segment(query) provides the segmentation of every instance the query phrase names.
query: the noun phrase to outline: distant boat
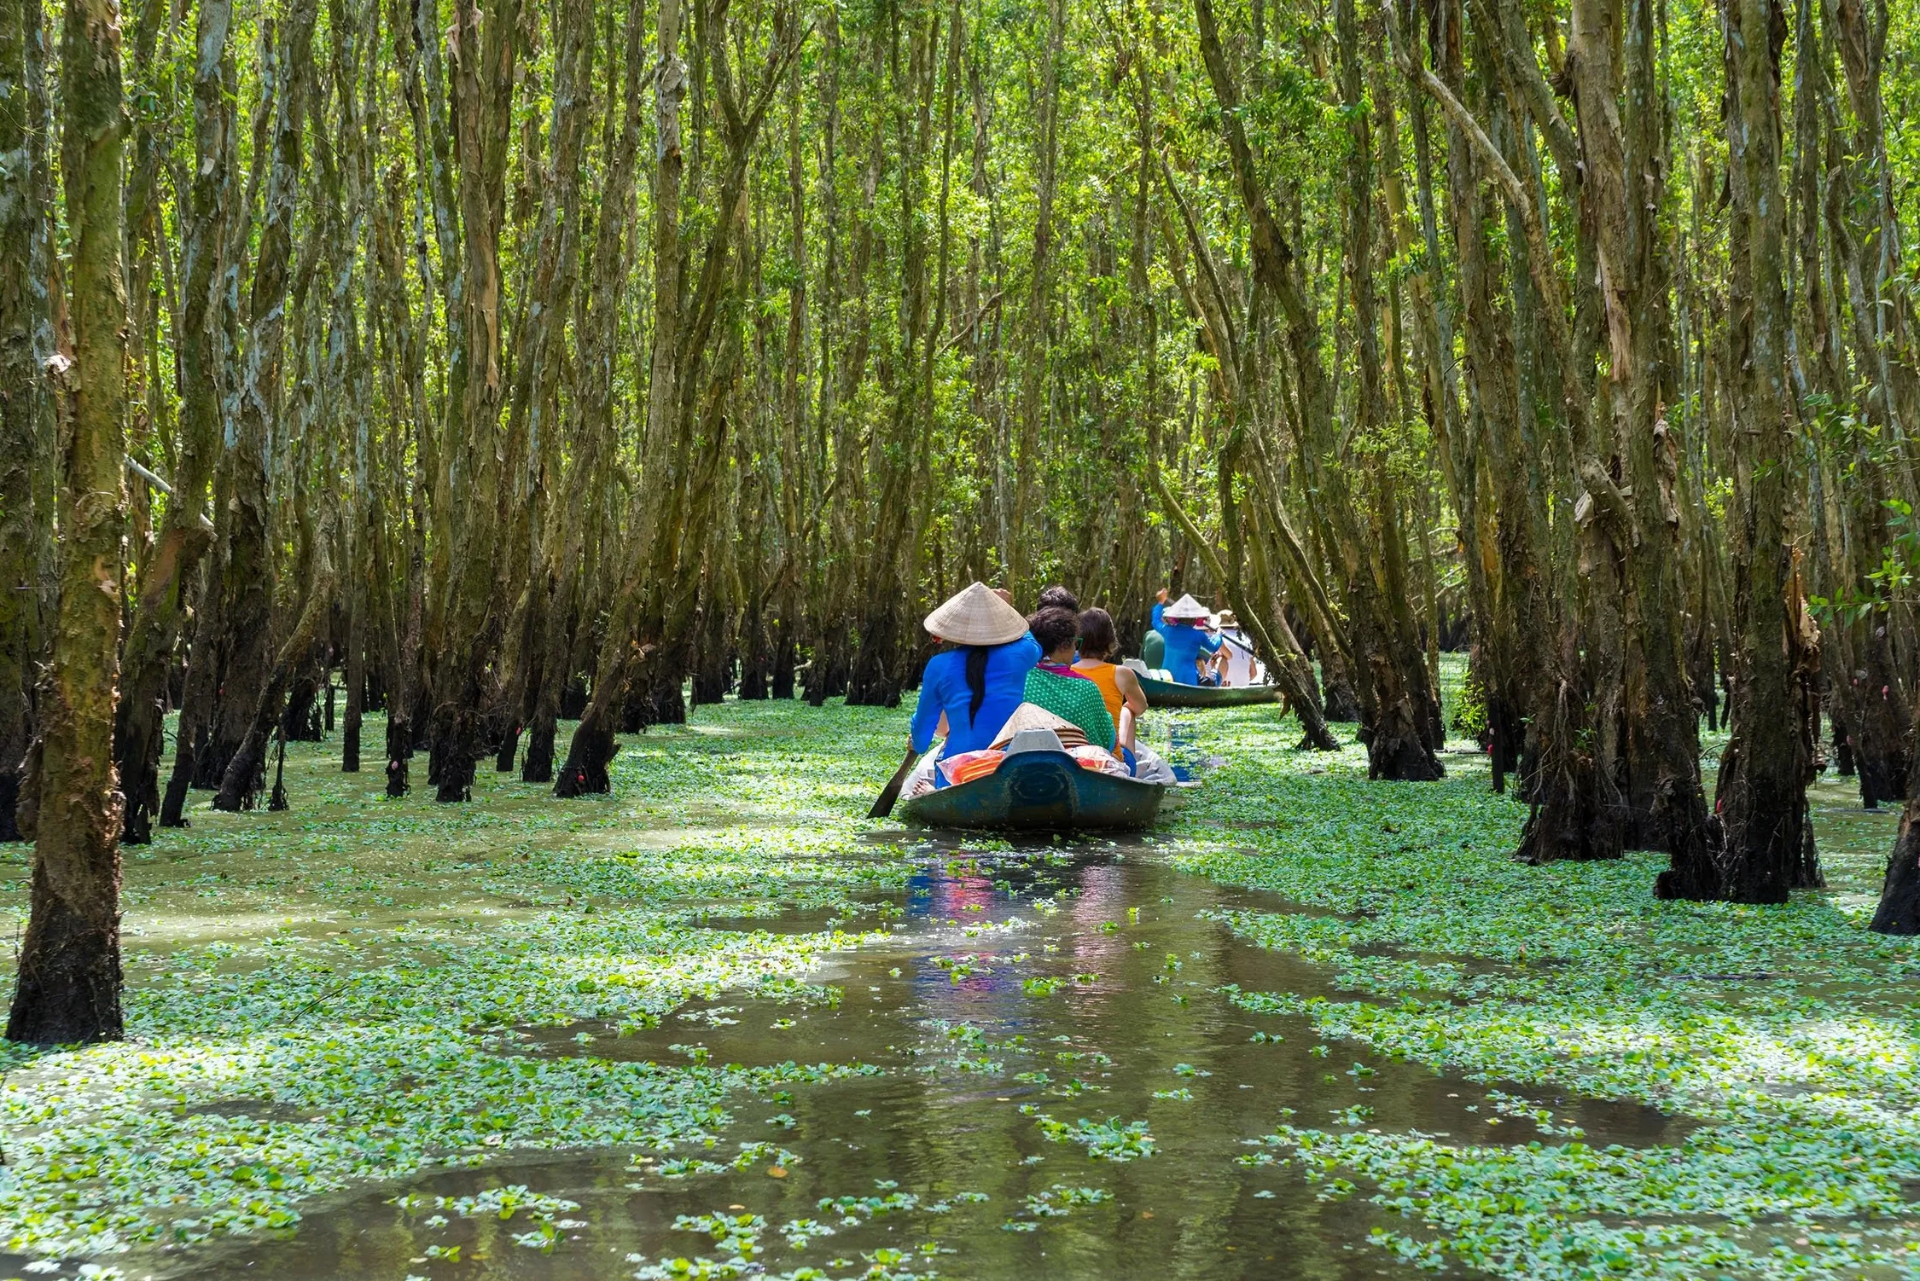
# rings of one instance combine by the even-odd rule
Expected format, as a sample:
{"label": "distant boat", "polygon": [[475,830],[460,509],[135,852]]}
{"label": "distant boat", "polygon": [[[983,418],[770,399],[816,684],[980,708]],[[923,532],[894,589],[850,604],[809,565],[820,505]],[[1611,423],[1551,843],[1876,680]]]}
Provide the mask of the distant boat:
{"label": "distant boat", "polygon": [[909,822],[931,827],[1017,831],[1140,830],[1153,824],[1166,789],[1164,784],[1149,783],[1087,769],[1064,751],[1041,750],[1014,753],[993,773],[964,783],[911,797],[901,803],[901,816]]}
{"label": "distant boat", "polygon": [[1251,705],[1276,702],[1282,697],[1279,687],[1271,683],[1224,687],[1188,685],[1136,674],[1150,708],[1179,708],[1196,709]]}

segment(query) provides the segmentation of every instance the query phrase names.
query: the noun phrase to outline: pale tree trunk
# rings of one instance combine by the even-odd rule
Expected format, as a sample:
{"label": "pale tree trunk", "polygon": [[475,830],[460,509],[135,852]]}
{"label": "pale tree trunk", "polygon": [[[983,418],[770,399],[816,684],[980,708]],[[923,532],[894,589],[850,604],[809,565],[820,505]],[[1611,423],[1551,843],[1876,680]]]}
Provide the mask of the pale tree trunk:
{"label": "pale tree trunk", "polygon": [[[1444,774],[1435,751],[1441,746],[1437,702],[1429,688],[1409,604],[1404,526],[1397,485],[1382,444],[1363,445],[1367,526],[1341,530],[1347,566],[1348,600],[1360,660],[1364,665],[1363,706],[1373,705],[1362,735],[1368,744],[1370,777],[1431,781]],[[1360,383],[1354,436],[1361,438],[1386,430],[1390,421],[1380,349],[1378,305],[1374,274],[1375,238],[1375,172],[1371,123],[1363,95],[1359,23],[1353,0],[1338,0],[1335,11],[1339,50],[1339,78],[1348,131],[1345,261],[1354,312]],[[1341,489],[1332,487],[1327,495],[1338,503]]]}
{"label": "pale tree trunk", "polygon": [[224,655],[209,752],[196,760],[196,784],[221,790],[271,676],[274,551],[268,460],[271,427],[284,411],[284,356],[295,245],[294,230],[304,165],[304,133],[312,75],[311,43],[318,0],[299,0],[284,17],[272,62],[274,113],[264,149],[256,152],[256,170],[266,169],[266,192],[249,300],[246,351],[239,374],[238,407],[227,450],[228,499],[223,513],[223,581],[216,642]]}
{"label": "pale tree trunk", "polygon": [[[1150,450],[1148,484],[1181,533],[1188,539],[1254,639],[1256,648],[1305,730],[1302,749],[1334,750],[1338,745],[1329,730],[1311,668],[1283,616],[1268,609],[1273,596],[1248,594],[1242,570],[1246,549],[1234,487],[1241,453],[1249,442],[1254,460],[1255,489],[1267,519],[1297,548],[1261,432],[1245,423],[1258,409],[1250,392],[1253,332],[1262,317],[1250,306],[1243,325],[1234,325],[1218,265],[1171,173],[1163,164],[1161,174],[1199,268],[1199,282],[1190,281],[1179,251],[1179,239],[1169,232],[1166,240],[1175,280],[1202,329],[1202,338],[1215,360],[1214,393],[1227,419],[1228,440],[1220,448],[1215,483],[1229,553],[1224,564],[1160,469],[1157,451]],[[1303,580],[1319,585],[1312,566],[1299,556],[1296,568]],[[1257,563],[1256,578],[1266,577]]]}
{"label": "pale tree trunk", "polygon": [[[660,0],[653,79],[656,139],[652,232],[654,305],[648,415],[643,452],[649,468],[657,468],[664,428],[654,414],[669,414],[677,350],[682,250],[679,243],[679,202],[685,165],[679,114],[686,90],[686,68],[679,56],[681,13],[679,0]],[[575,396],[585,460],[608,448],[613,436],[613,355],[618,323],[619,283],[631,252],[626,231],[636,161],[641,109],[642,9],[632,2],[628,14],[623,125],[601,211],[594,257],[596,276],[586,301],[587,320],[577,363],[581,385]],[[638,584],[616,602],[615,620],[596,663],[594,685],[559,772],[551,771],[551,734],[546,711],[536,711],[536,743],[529,748],[529,763],[537,751],[546,758],[557,798],[609,791],[607,769],[615,750],[615,719],[625,690],[629,637],[621,628],[636,626]],[[551,632],[547,683],[555,712],[563,682],[572,676],[571,651]],[[568,535],[566,572],[577,574],[589,529],[583,509]],[[576,464],[577,494],[597,479]],[[575,611],[584,619],[585,594],[575,597]],[[634,533],[629,554],[639,556],[639,537]]]}
{"label": "pale tree trunk", "polygon": [[[1825,214],[1834,252],[1836,300],[1845,299],[1848,323],[1836,323],[1824,364],[1841,365],[1838,349],[1852,350],[1854,376],[1865,384],[1857,413],[1864,421],[1850,433],[1856,467],[1846,492],[1851,555],[1843,570],[1845,589],[1870,599],[1878,594],[1871,576],[1881,568],[1883,550],[1895,541],[1887,519],[1890,499],[1914,502],[1910,459],[1884,461],[1873,456],[1890,440],[1904,440],[1918,426],[1903,408],[1915,374],[1891,353],[1909,305],[1898,291],[1889,296],[1889,266],[1900,258],[1889,188],[1881,85],[1888,17],[1884,5],[1871,20],[1858,0],[1823,7],[1826,26],[1838,47],[1854,122],[1852,137],[1844,140],[1837,126],[1830,130]],[[1895,651],[1914,642],[1905,612],[1880,604],[1832,628],[1835,652],[1825,665],[1846,725],[1845,743],[1865,807],[1904,799],[1909,768],[1910,693]],[[1803,166],[1817,173],[1822,166],[1817,137],[1820,106],[1832,113],[1826,76],[1827,51],[1817,43],[1808,4],[1802,4],[1796,53],[1796,105],[1807,102],[1797,147],[1808,153]],[[1825,378],[1825,389],[1844,405],[1852,389]],[[1804,202],[1818,210],[1817,178],[1809,173]]]}
{"label": "pale tree trunk", "polygon": [[62,393],[61,582],[44,716],[39,824],[33,863],[29,919],[6,1036],[17,1043],[65,1043],[116,1040],[122,1035],[119,917],[121,799],[111,753],[118,678],[125,521],[125,379],[127,306],[121,271],[122,158],[125,129],[118,10],[111,0],[72,0],[66,5],[62,75],[65,114],[62,164],[71,243],[71,357],[57,355]]}
{"label": "pale tree trunk", "polygon": [[780,447],[782,485],[775,499],[779,510],[782,552],[776,591],[778,622],[773,642],[771,696],[791,700],[795,695],[795,670],[801,623],[801,577],[807,542],[802,512],[808,492],[809,469],[806,463],[806,398],[802,390],[802,369],[807,356],[809,246],[808,242],[800,66],[796,65],[789,71],[786,98],[787,123],[788,251],[792,274],[787,305],[787,329],[784,349]]}
{"label": "pale tree trunk", "polygon": [[[1549,456],[1555,475],[1574,492],[1587,489],[1570,514],[1578,540],[1561,523],[1555,549],[1556,618],[1539,688],[1529,709],[1527,788],[1531,811],[1517,856],[1527,861],[1616,857],[1623,846],[1615,778],[1617,709],[1605,701],[1618,687],[1592,675],[1595,669],[1617,670],[1622,646],[1615,542],[1633,522],[1617,487],[1590,454],[1589,394],[1575,353],[1588,350],[1587,330],[1570,324],[1557,263],[1540,204],[1478,121],[1443,80],[1426,67],[1402,43],[1391,8],[1383,9],[1403,71],[1439,105],[1453,129],[1452,140],[1471,149],[1477,166],[1496,179],[1524,247],[1522,258],[1547,362],[1557,373],[1565,433],[1554,438]],[[1450,25],[1436,54],[1442,66],[1457,73],[1459,51]],[[1561,155],[1564,137],[1555,152],[1568,171],[1575,163]]]}
{"label": "pale tree trunk", "polygon": [[[1446,162],[1447,194],[1456,249],[1469,410],[1462,438],[1449,440],[1450,474],[1476,622],[1477,667],[1483,683],[1495,787],[1522,765],[1527,717],[1544,686],[1544,656],[1536,638],[1552,623],[1546,601],[1547,518],[1538,478],[1542,467],[1524,434],[1510,316],[1505,311],[1485,232],[1496,202],[1482,180],[1483,167],[1461,127],[1449,121]],[[1430,178],[1425,103],[1416,99],[1412,112],[1420,172],[1422,223],[1429,260],[1442,263]],[[1434,58],[1441,78],[1458,94],[1466,91],[1459,30],[1464,7],[1452,2],[1443,7],[1447,22]],[[1438,350],[1451,351],[1451,334],[1444,329],[1431,339]]]}
{"label": "pale tree trunk", "polygon": [[500,584],[494,569],[499,533],[503,454],[499,418],[504,387],[501,317],[503,301],[500,243],[505,210],[503,189],[518,49],[518,0],[509,0],[489,10],[483,27],[473,0],[456,0],[452,94],[453,144],[458,166],[462,285],[457,307],[449,310],[450,327],[457,327],[464,366],[452,377],[447,402],[448,446],[458,500],[449,575],[434,581],[445,585],[444,652],[435,666],[429,778],[439,802],[470,801],[482,739],[489,671],[502,631]]}
{"label": "pale tree trunk", "polygon": [[312,75],[311,43],[318,0],[301,0],[288,14],[275,60],[279,74],[263,222],[251,291],[248,342],[238,395],[237,447],[228,451],[232,489],[229,510],[225,605],[222,616],[230,657],[224,669],[213,760],[200,762],[200,777],[217,780],[216,807],[232,809],[248,806],[264,782],[264,748],[241,760],[241,747],[252,737],[275,676],[271,629],[273,562],[266,455],[271,425],[283,411],[283,358],[294,245],[293,235],[304,162],[303,140]]}
{"label": "pale tree trunk", "polygon": [[180,340],[181,391],[180,447],[166,523],[143,576],[123,659],[123,692],[116,728],[116,755],[126,801],[123,840],[136,844],[150,842],[153,820],[161,809],[158,769],[162,749],[165,682],[200,561],[212,543],[212,526],[206,515],[206,499],[218,446],[219,394],[212,331],[222,235],[222,200],[229,151],[231,64],[226,48],[231,16],[231,0],[212,0],[198,7],[194,96],[196,163],[184,258],[186,283]]}
{"label": "pale tree trunk", "polygon": [[[551,782],[556,715],[561,688],[570,676],[572,625],[581,570],[580,545],[587,518],[589,479],[599,460],[599,432],[577,434],[564,502],[545,508],[544,492],[557,478],[561,432],[560,390],[566,357],[563,329],[572,307],[580,254],[579,170],[589,122],[594,38],[591,6],[576,0],[561,9],[552,124],[554,164],[545,195],[534,291],[540,302],[539,315],[529,323],[532,337],[524,405],[514,407],[530,417],[529,490],[544,512],[529,516],[530,534],[540,514],[539,545],[528,550],[532,571],[523,629],[527,651],[518,659],[524,682],[518,713],[531,733],[522,766],[523,782]],[[601,216],[623,222],[623,211],[608,207]],[[505,746],[496,767],[512,768]]]}

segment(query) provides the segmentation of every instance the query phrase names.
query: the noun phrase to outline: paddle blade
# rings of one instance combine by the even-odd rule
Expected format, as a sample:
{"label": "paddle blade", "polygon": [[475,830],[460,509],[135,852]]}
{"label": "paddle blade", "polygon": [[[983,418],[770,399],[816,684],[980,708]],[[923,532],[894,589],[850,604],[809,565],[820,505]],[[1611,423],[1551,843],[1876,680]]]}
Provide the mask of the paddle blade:
{"label": "paddle blade", "polygon": [[889,817],[897,800],[901,785],[899,782],[891,782],[883,790],[869,811],[868,817],[875,819]]}
{"label": "paddle blade", "polygon": [[901,789],[915,762],[918,753],[909,750],[900,766],[879,795],[869,812],[868,817],[877,819],[888,817],[892,812]]}

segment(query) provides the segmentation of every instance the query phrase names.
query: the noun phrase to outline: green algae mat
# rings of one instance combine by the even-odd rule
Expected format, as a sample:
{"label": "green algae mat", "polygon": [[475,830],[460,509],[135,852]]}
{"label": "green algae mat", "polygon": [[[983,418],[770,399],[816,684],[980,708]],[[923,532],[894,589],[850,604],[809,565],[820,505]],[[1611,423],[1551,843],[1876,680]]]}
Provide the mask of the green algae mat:
{"label": "green algae mat", "polygon": [[[383,800],[380,774],[339,775],[335,743],[293,746],[286,814],[193,814],[194,826],[127,853],[128,1042],[73,1052],[3,1052],[0,1277],[548,1278],[1291,1277],[1883,1277],[1920,1276],[1920,945],[1865,931],[1895,817],[1862,812],[1829,780],[1814,798],[1828,889],[1777,909],[1654,903],[1655,857],[1530,869],[1509,861],[1525,810],[1490,793],[1478,758],[1455,752],[1440,784],[1369,784],[1361,753],[1294,754],[1299,729],[1263,707],[1151,718],[1170,750],[1209,760],[1202,785],[1149,836],[1023,843],[909,830],[863,818],[896,755],[904,711],[728,703],[624,743],[610,797],[570,802],[485,771],[471,806]],[[5,908],[24,923],[26,851],[8,847]]]}

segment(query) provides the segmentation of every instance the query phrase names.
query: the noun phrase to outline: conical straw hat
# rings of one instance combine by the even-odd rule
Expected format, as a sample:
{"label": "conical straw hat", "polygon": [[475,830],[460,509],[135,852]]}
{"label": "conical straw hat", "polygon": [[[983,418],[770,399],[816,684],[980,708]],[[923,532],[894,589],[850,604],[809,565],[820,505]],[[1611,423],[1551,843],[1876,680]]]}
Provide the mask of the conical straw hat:
{"label": "conical straw hat", "polygon": [[1085,731],[1076,725],[1034,703],[1022,702],[996,735],[991,746],[997,748],[1005,746],[1020,731],[1032,729],[1049,729],[1058,734],[1064,747],[1083,746],[1088,742]]}
{"label": "conical straw hat", "polygon": [[1187,594],[1163,610],[1163,619],[1187,621],[1205,619],[1211,616],[1210,612],[1191,595]]}
{"label": "conical straw hat", "polygon": [[969,645],[998,645],[1016,640],[1027,631],[1027,623],[1022,615],[983,583],[976,582],[943,603],[925,618],[924,625],[928,632],[943,639]]}

